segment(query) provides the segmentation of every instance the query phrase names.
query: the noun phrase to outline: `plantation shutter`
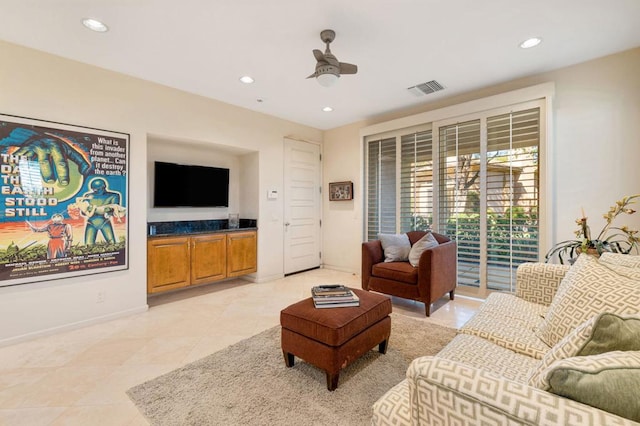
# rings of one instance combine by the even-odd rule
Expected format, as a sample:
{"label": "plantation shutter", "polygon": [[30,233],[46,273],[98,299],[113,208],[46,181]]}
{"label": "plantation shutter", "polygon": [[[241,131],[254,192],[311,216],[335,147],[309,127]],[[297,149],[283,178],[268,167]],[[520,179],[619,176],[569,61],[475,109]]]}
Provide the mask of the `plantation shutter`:
{"label": "plantation shutter", "polygon": [[367,236],[368,240],[376,240],[378,233],[396,233],[396,141],[394,137],[373,141],[369,141],[367,145]]}
{"label": "plantation shutter", "polygon": [[401,141],[400,196],[400,228],[402,232],[414,230],[427,230],[431,226],[433,215],[433,176],[432,141],[432,132],[430,130],[402,136]]}
{"label": "plantation shutter", "polygon": [[484,296],[488,290],[515,291],[516,267],[525,262],[538,261],[540,246],[540,153],[544,148],[544,104],[540,101],[530,101],[522,104],[500,107],[467,115],[461,122],[454,118],[387,132],[365,139],[367,226],[366,239],[376,239],[379,232],[390,233],[432,229],[448,236],[457,243],[458,284],[477,288],[477,295]]}
{"label": "plantation shutter", "polygon": [[439,127],[439,194],[438,227],[440,232],[457,241],[458,259],[458,283],[476,287],[480,286],[480,190],[481,186],[480,175],[480,119],[446,126]]}
{"label": "plantation shutter", "polygon": [[517,266],[524,262],[538,261],[539,230],[538,223],[539,200],[538,159],[540,139],[540,108],[531,109],[487,118],[487,255],[487,281],[489,289],[514,291]]}

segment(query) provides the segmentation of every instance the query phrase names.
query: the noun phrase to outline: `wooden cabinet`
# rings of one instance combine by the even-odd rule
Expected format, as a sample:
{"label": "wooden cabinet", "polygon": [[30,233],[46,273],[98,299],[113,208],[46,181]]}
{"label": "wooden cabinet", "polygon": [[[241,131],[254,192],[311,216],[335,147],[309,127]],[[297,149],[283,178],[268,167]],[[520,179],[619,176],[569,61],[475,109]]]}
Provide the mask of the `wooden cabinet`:
{"label": "wooden cabinet", "polygon": [[257,231],[240,231],[239,232],[219,233],[172,237],[153,237],[148,239],[148,254],[147,287],[148,293],[152,294],[194,285],[212,282],[226,278],[249,274],[257,271]]}
{"label": "wooden cabinet", "polygon": [[225,265],[227,241],[225,234],[210,234],[206,235],[196,236],[190,238],[191,242],[191,284],[197,284],[219,280],[226,277],[226,263]]}
{"label": "wooden cabinet", "polygon": [[163,237],[163,238],[148,239],[148,256],[147,287],[148,293],[155,293],[185,287],[190,285],[190,241],[189,237]]}
{"label": "wooden cabinet", "polygon": [[232,277],[256,272],[257,268],[257,236],[256,232],[236,232],[227,235],[227,276]]}

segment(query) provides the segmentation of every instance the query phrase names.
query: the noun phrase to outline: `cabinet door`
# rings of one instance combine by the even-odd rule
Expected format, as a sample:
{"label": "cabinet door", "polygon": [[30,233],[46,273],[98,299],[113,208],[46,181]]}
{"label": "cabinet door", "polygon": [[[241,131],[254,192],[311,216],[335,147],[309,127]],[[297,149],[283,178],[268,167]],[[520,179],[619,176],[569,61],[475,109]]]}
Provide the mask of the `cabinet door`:
{"label": "cabinet door", "polygon": [[226,277],[226,238],[225,234],[211,234],[191,237],[191,285],[215,281]]}
{"label": "cabinet door", "polygon": [[227,244],[227,276],[230,277],[252,273],[257,271],[257,233],[254,231],[246,232],[235,232],[227,234],[228,241]]}
{"label": "cabinet door", "polygon": [[148,240],[148,254],[147,291],[151,294],[187,286],[190,284],[189,261],[190,257],[189,248],[189,239],[186,237],[168,237],[166,238],[156,238]]}

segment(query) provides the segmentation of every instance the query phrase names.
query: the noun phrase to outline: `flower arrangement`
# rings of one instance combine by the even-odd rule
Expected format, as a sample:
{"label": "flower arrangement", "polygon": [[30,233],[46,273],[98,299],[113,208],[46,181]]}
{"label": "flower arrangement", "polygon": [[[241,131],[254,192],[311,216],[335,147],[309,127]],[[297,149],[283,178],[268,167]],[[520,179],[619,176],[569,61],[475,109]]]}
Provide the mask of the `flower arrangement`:
{"label": "flower arrangement", "polygon": [[579,229],[575,231],[576,240],[568,240],[558,243],[546,254],[545,259],[548,262],[553,256],[557,254],[561,264],[564,264],[565,257],[568,255],[567,261],[571,263],[574,258],[582,252],[600,255],[604,252],[608,252],[628,254],[633,250],[638,251],[638,247],[640,243],[640,237],[637,230],[630,229],[626,226],[616,227],[612,226],[614,219],[621,214],[634,214],[636,211],[628,206],[634,203],[636,199],[640,198],[640,194],[627,196],[616,202],[603,217],[607,222],[595,239],[592,239],[592,235],[583,210],[582,217],[576,220]]}

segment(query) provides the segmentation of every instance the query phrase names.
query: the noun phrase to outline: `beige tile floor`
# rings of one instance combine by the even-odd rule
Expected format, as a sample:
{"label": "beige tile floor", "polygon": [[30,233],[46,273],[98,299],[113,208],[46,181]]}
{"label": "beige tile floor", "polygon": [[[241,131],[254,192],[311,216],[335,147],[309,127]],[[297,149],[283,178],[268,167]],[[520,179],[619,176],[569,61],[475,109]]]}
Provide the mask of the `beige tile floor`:
{"label": "beige tile floor", "polygon": [[[324,269],[317,269],[270,282],[257,284],[237,280],[203,286],[150,298],[148,312],[108,322],[0,348],[0,425],[117,425],[144,425],[148,424],[124,392],[131,387],[208,355],[227,346],[279,324],[279,312],[288,305],[308,296],[312,285],[341,283],[360,288],[360,276]],[[431,318],[424,317],[424,304],[393,298],[393,312],[452,327],[460,327],[475,313],[481,301],[457,296],[451,303],[447,296],[433,306]]]}

